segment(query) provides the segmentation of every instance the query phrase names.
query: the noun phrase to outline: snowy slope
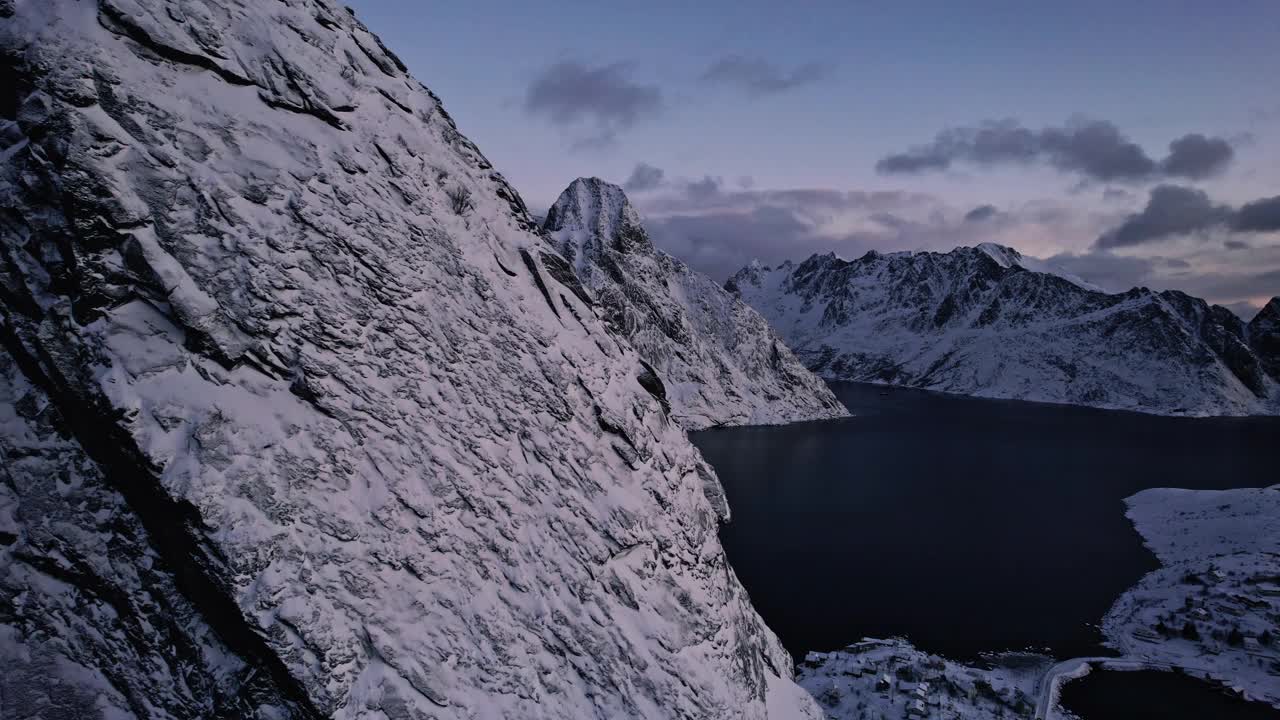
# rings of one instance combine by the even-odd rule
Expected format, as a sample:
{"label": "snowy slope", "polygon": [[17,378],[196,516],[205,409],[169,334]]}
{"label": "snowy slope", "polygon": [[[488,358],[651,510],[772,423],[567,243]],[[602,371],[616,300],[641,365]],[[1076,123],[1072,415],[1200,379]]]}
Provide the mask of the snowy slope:
{"label": "snowy slope", "polygon": [[717,425],[766,424],[837,417],[847,414],[826,385],[799,362],[760,315],[711,280],[651,245],[638,215],[620,187],[595,178],[574,180],[548,212],[544,226],[587,290],[603,309],[606,323],[629,340],[662,380],[674,417],[689,430]]}
{"label": "snowy slope", "polygon": [[0,422],[5,463],[0,471],[0,717],[691,718],[816,716],[816,709],[792,681],[789,657],[753,610],[724,556],[715,531],[728,511],[716,477],[663,409],[637,352],[601,322],[511,188],[457,128],[438,102],[347,10],[326,0],[0,0]]}
{"label": "snowy slope", "polygon": [[989,244],[944,253],[870,253],[854,261],[816,255],[798,265],[787,263],[775,269],[753,265],[740,271],[725,285],[765,316],[806,365],[827,379],[881,382],[986,396],[1071,403],[1163,413],[1208,415],[1269,414],[1280,411],[1280,347],[1265,339],[1264,327],[1249,328],[1229,311],[1175,291],[1156,293],[1143,288],[1110,295],[1010,248]]}

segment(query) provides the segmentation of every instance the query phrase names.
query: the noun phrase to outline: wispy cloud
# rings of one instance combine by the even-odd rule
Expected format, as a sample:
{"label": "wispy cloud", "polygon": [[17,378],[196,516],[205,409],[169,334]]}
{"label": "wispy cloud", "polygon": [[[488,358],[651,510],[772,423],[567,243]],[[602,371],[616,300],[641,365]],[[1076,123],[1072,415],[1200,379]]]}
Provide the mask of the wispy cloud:
{"label": "wispy cloud", "polygon": [[825,63],[809,62],[787,69],[774,64],[762,58],[742,55],[728,55],[715,60],[703,73],[700,79],[706,83],[731,87],[751,96],[761,96],[781,93],[821,81],[831,75],[833,67]]}

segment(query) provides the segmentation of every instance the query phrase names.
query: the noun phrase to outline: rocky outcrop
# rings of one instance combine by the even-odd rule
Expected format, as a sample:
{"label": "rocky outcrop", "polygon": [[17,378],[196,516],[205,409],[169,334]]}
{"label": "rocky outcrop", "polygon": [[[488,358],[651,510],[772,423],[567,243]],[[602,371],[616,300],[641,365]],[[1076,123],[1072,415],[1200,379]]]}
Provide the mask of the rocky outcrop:
{"label": "rocky outcrop", "polygon": [[1266,371],[1274,378],[1280,378],[1280,297],[1273,297],[1255,316],[1249,323],[1247,328],[1250,345]]}
{"label": "rocky outcrop", "polygon": [[1264,328],[1266,309],[1249,328],[1229,311],[1176,291],[1155,292],[1142,288],[1111,295],[1011,248],[990,244],[943,253],[870,253],[854,261],[816,255],[797,265],[787,263],[775,269],[753,265],[735,274],[726,287],[764,314],[807,366],[827,379],[879,382],[986,396],[1070,403],[1162,413],[1209,415],[1269,414],[1280,412],[1280,381]]}
{"label": "rocky outcrop", "polygon": [[215,596],[203,594],[197,584],[184,584],[182,569],[165,562],[169,543],[185,543],[180,520],[151,534],[128,499],[141,500],[129,485],[113,488],[100,468],[70,436],[70,426],[54,402],[28,381],[9,354],[0,353],[0,572],[0,662],[6,668],[0,679],[0,709],[6,718],[64,718],[99,717],[89,709],[116,710],[138,717],[251,717],[267,710],[294,717],[317,716],[315,710],[258,638],[245,634],[243,625],[223,623]]}
{"label": "rocky outcrop", "polygon": [[600,308],[606,324],[627,338],[664,381],[665,395],[678,422],[690,430],[719,425],[768,424],[837,417],[848,414],[824,383],[805,368],[758,313],[709,279],[653,246],[637,213],[621,188],[596,178],[575,179],[547,214],[544,227]]}
{"label": "rocky outcrop", "polygon": [[400,61],[344,9],[326,0],[255,3],[236,0],[0,0],[0,452],[0,659],[0,717],[309,717],[364,718],[805,716],[816,711],[792,680],[788,656],[752,609],[716,538],[727,509],[717,479],[661,405],[663,382],[623,338],[611,332],[513,191]]}

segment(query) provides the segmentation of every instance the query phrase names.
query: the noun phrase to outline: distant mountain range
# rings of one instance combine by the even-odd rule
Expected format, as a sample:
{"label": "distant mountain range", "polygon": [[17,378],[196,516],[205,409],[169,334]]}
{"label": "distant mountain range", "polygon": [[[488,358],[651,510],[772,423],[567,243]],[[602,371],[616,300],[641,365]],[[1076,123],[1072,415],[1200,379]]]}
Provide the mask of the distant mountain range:
{"label": "distant mountain range", "polygon": [[655,371],[654,378],[662,384],[674,418],[688,430],[718,425],[767,424],[836,417],[848,414],[825,384],[799,362],[760,314],[708,278],[654,247],[622,188],[595,178],[582,178],[572,182],[549,211],[542,224],[600,309],[607,325],[628,340]]}
{"label": "distant mountain range", "polygon": [[1248,324],[1226,309],[1177,291],[1154,292],[1143,287],[1114,295],[1006,246],[985,244],[946,252],[869,253],[851,262],[829,254],[772,268],[754,264],[735,274],[725,286],[764,315],[808,367],[827,379],[878,382],[984,396],[1070,403],[1164,414],[1225,415],[1280,413],[1280,298],[1274,299]]}

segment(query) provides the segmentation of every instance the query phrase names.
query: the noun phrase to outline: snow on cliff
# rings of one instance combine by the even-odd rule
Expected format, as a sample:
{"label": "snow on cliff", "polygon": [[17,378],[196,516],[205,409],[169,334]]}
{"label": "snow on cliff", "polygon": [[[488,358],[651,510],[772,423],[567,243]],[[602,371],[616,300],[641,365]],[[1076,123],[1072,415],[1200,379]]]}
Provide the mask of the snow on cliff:
{"label": "snow on cliff", "polygon": [[848,414],[823,382],[804,367],[758,313],[705,276],[652,246],[636,212],[620,187],[595,178],[574,180],[548,212],[544,227],[604,312],[604,319],[613,329],[628,338],[661,379],[674,416],[688,430],[717,425],[766,424],[837,417]]}
{"label": "snow on cliff", "polygon": [[729,513],[716,477],[663,409],[659,387],[629,343],[608,329],[507,183],[457,129],[436,98],[346,10],[328,0],[0,0],[0,243],[0,658],[0,716],[112,717],[555,718],[817,716],[815,707],[791,680],[790,658],[753,610],[717,542],[717,523]]}
{"label": "snow on cliff", "polygon": [[1003,246],[986,244],[947,252],[869,253],[853,262],[818,254],[798,265],[786,263],[776,269],[752,265],[739,272],[725,285],[768,319],[806,365],[827,379],[891,383],[975,395],[1080,404],[1154,412],[1205,415],[1273,414],[1280,411],[1280,348],[1265,331],[1266,309],[1248,327],[1228,310],[1178,292],[1137,289],[1118,294],[1105,294],[1080,279]]}

